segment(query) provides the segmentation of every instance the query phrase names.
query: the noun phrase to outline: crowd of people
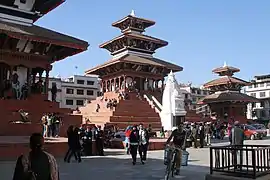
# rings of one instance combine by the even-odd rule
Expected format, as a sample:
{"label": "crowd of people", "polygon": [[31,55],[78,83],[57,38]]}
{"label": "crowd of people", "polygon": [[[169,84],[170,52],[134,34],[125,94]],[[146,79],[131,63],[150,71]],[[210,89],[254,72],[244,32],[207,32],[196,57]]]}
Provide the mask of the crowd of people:
{"label": "crowd of people", "polygon": [[94,124],[93,126],[87,125],[83,125],[79,128],[80,127],[69,126],[68,131],[67,129],[68,144],[69,148],[65,156],[64,161],[69,163],[72,156],[79,162],[81,162],[81,155],[90,156],[92,155],[92,146],[93,140],[95,140],[95,144],[97,155],[102,156],[104,156],[104,133],[100,126],[97,126],[97,128]]}
{"label": "crowd of people", "polygon": [[[46,177],[44,179],[59,180],[58,167],[55,158],[50,154],[42,150],[42,147],[44,143],[44,134],[34,133],[30,138],[30,146],[31,150],[29,154],[22,155],[18,158],[14,174],[13,180],[21,180],[22,177],[30,179],[34,176],[39,175]],[[69,148],[66,153],[64,160],[65,162],[69,163],[73,155],[77,162],[81,163],[81,155],[89,156],[92,155],[92,143],[94,139],[95,141],[97,155],[104,156],[104,140],[105,134],[112,137],[116,137],[114,135],[119,129],[115,126],[105,126],[103,131],[100,126],[90,125],[85,124],[80,127],[69,126],[67,131],[68,143]],[[202,142],[204,139],[210,146],[210,139],[214,137],[215,128],[215,124],[209,123],[195,123],[187,124],[180,123],[177,128],[173,130],[166,142],[166,145],[171,144],[170,146],[175,147],[178,153],[176,155],[176,175],[180,173],[180,169],[182,160],[182,154],[187,147],[187,140],[190,138],[196,141],[195,139],[199,138],[200,147],[203,147]],[[128,126],[125,131],[126,145],[127,154],[131,154],[132,162],[134,166],[137,162],[137,154],[139,153],[141,164],[145,164],[147,157],[147,152],[149,144],[150,134],[151,129],[145,129],[142,123],[138,125]],[[233,121],[227,128],[229,132],[229,138],[231,145],[243,145],[244,139],[244,131],[238,121]],[[43,116],[48,119],[52,119],[57,116],[54,114],[47,114]],[[45,124],[49,125],[48,120]],[[196,148],[196,143],[194,142],[195,146]]]}
{"label": "crowd of people", "polygon": [[41,123],[43,127],[43,133],[42,131],[43,137],[59,137],[60,129],[60,128],[63,123],[62,119],[59,113],[46,113],[42,116],[41,121]]}

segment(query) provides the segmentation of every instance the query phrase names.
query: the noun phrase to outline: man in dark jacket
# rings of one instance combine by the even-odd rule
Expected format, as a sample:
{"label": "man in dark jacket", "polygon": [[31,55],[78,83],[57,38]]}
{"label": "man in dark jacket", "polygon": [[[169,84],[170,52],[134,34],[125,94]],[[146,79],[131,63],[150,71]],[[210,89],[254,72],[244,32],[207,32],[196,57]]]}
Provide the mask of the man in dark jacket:
{"label": "man in dark jacket", "polygon": [[104,156],[104,133],[101,129],[101,125],[100,127],[99,125],[95,133],[96,147],[97,152],[99,156]]}
{"label": "man in dark jacket", "polygon": [[92,132],[90,126],[88,126],[85,132],[83,138],[82,136],[83,142],[83,147],[84,155],[89,156],[93,155],[92,154]]}
{"label": "man in dark jacket", "polygon": [[[132,164],[134,165],[136,164],[136,160],[138,148],[139,142],[139,131],[137,130],[137,126],[133,126],[133,128],[130,134],[129,141],[130,139],[130,153],[132,157]],[[142,163],[143,164],[144,164],[143,160]]]}

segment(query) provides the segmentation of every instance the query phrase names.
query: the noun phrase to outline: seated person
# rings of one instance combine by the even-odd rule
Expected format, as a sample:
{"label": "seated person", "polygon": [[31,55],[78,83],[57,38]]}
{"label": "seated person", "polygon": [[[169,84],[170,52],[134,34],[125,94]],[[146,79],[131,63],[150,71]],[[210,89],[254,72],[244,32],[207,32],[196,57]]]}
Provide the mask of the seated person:
{"label": "seated person", "polygon": [[97,104],[96,111],[97,112],[99,112],[100,106],[101,105]]}
{"label": "seated person", "polygon": [[29,113],[25,112],[24,112],[21,108],[18,112],[20,113],[21,121],[24,122],[30,122],[28,114],[29,116]]}

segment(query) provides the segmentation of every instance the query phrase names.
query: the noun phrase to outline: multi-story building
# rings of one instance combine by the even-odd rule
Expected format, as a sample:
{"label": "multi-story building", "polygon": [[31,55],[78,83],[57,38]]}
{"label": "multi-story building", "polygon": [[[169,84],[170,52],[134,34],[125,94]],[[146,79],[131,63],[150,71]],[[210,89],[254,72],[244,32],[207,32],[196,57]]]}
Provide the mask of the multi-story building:
{"label": "multi-story building", "polygon": [[84,106],[85,102],[91,100],[96,99],[96,97],[100,95],[100,87],[98,77],[97,75],[84,75],[86,76],[78,75],[74,75],[74,76],[64,79],[62,79],[58,77],[53,77],[49,79],[49,86],[48,99],[51,100],[52,96],[51,91],[50,91],[53,85],[54,84],[55,84],[57,88],[57,92],[56,101],[59,102],[61,108],[67,108],[76,109],[77,107]]}
{"label": "multi-story building", "polygon": [[186,108],[187,106],[189,110],[193,110],[197,112],[195,113],[202,113],[206,115],[208,115],[210,112],[209,107],[206,105],[202,105],[198,104],[198,101],[202,98],[208,95],[209,95],[209,91],[200,87],[193,87],[189,84],[180,84],[180,89],[182,89],[185,97],[185,102]]}
{"label": "multi-story building", "polygon": [[251,103],[247,105],[247,118],[250,119],[269,120],[270,118],[270,73],[269,75],[265,75],[257,76],[254,77],[254,80],[252,80],[250,85],[245,87],[245,90],[244,90],[247,95],[255,97],[261,101],[258,103]]}

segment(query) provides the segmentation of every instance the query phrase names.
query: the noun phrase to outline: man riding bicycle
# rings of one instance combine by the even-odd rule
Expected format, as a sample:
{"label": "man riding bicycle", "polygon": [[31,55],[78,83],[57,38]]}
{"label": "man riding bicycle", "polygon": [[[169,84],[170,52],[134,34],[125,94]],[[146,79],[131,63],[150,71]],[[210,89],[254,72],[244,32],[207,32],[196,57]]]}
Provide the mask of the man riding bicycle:
{"label": "man riding bicycle", "polygon": [[176,171],[175,174],[178,175],[180,174],[180,170],[182,157],[182,149],[184,149],[184,147],[183,147],[185,143],[186,136],[186,132],[183,127],[183,123],[181,123],[177,126],[179,127],[173,131],[171,135],[168,139],[166,143],[167,146],[170,142],[172,138],[173,140],[173,146],[175,146],[178,151],[176,158],[176,162],[175,163],[176,167]]}

